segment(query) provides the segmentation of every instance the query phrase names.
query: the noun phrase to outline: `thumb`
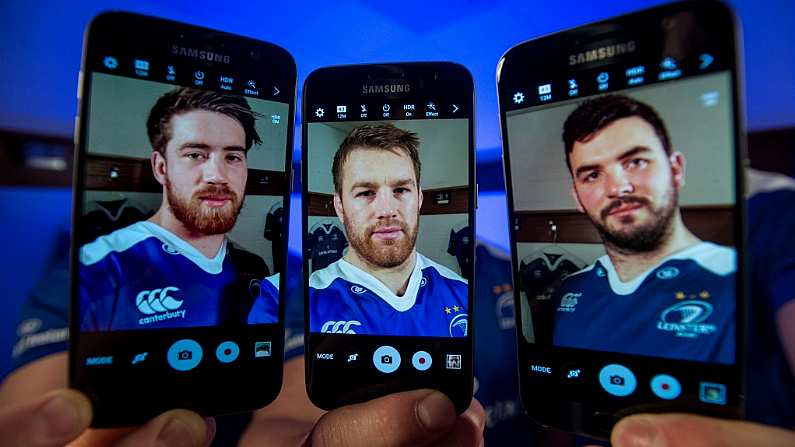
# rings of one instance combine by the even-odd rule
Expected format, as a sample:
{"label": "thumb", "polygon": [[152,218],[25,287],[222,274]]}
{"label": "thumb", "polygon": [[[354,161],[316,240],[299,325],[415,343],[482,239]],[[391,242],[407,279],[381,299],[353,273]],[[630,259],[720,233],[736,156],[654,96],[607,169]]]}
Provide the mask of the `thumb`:
{"label": "thumb", "polygon": [[0,410],[0,445],[9,446],[23,445],[35,447],[56,446],[62,446],[78,437],[88,426],[92,418],[92,409],[89,400],[82,394],[74,390],[60,389],[44,395],[32,402],[13,405]]}
{"label": "thumb", "polygon": [[362,446],[383,447],[416,446],[424,445],[439,439],[453,429],[457,421],[457,416],[454,405],[445,395],[437,391],[425,390],[414,390],[385,396],[365,403],[342,407],[325,414],[317,423],[305,442],[313,447],[338,446]]}
{"label": "thumb", "polygon": [[724,447],[739,446],[782,447],[795,445],[795,432],[744,421],[726,420],[686,414],[665,414],[659,415],[643,414],[631,416],[621,420],[613,429],[611,441],[615,447],[662,447],[719,446]]}

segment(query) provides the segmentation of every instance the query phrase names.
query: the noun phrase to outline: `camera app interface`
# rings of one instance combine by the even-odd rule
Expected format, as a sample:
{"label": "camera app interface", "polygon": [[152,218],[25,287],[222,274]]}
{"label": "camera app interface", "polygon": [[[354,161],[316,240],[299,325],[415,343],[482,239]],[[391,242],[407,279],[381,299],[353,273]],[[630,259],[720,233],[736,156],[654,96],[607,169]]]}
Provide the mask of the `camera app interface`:
{"label": "camera app interface", "polygon": [[466,337],[468,322],[468,277],[471,261],[467,246],[471,247],[466,200],[453,203],[451,197],[457,194],[466,199],[468,184],[468,119],[426,120],[315,122],[309,125],[308,189],[310,194],[309,233],[310,268],[309,291],[311,332],[323,333],[403,336]]}
{"label": "camera app interface", "polygon": [[306,108],[308,115],[305,131],[305,171],[306,217],[304,241],[307,272],[307,326],[310,334],[308,351],[313,364],[308,377],[315,391],[313,399],[322,403],[335,392],[322,386],[325,380],[349,373],[337,390],[346,395],[335,403],[366,399],[367,385],[390,381],[394,387],[413,388],[420,382],[438,389],[442,377],[450,377],[450,384],[467,376],[469,368],[470,301],[473,243],[472,219],[471,98],[463,88],[456,96],[433,89],[430,83],[421,89],[417,80],[371,82],[374,86],[352,86],[353,94],[334,96],[312,88],[310,76]]}
{"label": "camera app interface", "polygon": [[[698,396],[703,404],[727,404],[727,387],[737,386],[729,375],[721,376],[721,368],[737,363],[738,235],[734,101],[732,59],[707,51],[696,54],[663,50],[661,57],[640,54],[649,42],[640,40],[611,46],[612,59],[585,50],[568,58],[569,70],[544,78],[530,78],[501,92],[509,148],[515,268],[521,311],[521,337],[528,355],[522,374],[538,385],[550,379],[569,387],[585,384],[602,399],[674,400],[683,393]],[[711,365],[695,372],[687,361]],[[644,361],[640,357],[666,359],[655,362]]]}
{"label": "camera app interface", "polygon": [[143,330],[165,328],[272,323],[278,322],[279,272],[281,265],[281,212],[283,199],[286,125],[280,117],[287,116],[287,105],[194,86],[180,86],[95,72],[92,76],[83,214],[80,218],[79,295],[80,329],[86,331]]}

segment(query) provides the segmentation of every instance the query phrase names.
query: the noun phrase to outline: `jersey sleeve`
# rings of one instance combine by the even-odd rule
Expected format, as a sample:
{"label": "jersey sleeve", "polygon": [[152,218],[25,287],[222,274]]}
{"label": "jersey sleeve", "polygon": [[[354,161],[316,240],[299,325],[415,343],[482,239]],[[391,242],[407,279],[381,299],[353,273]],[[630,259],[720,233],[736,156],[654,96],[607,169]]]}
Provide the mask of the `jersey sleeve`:
{"label": "jersey sleeve", "polygon": [[90,265],[80,263],[78,267],[79,284],[78,289],[78,306],[80,326],[81,331],[93,331],[108,330],[112,323],[118,297],[116,292],[120,283],[120,272],[112,254],[98,262]]}
{"label": "jersey sleeve", "polygon": [[261,281],[258,294],[250,311],[247,320],[248,324],[266,324],[278,322],[279,310],[279,274],[266,278]]}
{"label": "jersey sleeve", "polygon": [[50,267],[28,296],[20,311],[16,328],[17,337],[11,353],[11,372],[27,364],[51,354],[68,351],[68,309],[69,305],[68,292],[68,277],[69,273],[66,260],[68,252],[63,254],[64,261]]}

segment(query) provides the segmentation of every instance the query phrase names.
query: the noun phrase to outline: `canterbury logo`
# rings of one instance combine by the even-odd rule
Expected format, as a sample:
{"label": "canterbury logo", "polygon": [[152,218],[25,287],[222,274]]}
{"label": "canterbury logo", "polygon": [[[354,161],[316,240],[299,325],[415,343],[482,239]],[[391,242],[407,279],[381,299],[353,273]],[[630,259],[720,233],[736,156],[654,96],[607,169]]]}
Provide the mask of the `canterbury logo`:
{"label": "canterbury logo", "polygon": [[361,326],[361,322],[354,320],[349,321],[328,321],[324,323],[321,329],[321,333],[332,333],[353,334],[357,333],[350,327],[355,326]]}
{"label": "canterbury logo", "polygon": [[178,309],[184,301],[180,301],[168,295],[171,292],[176,292],[180,290],[176,287],[166,287],[161,289],[156,289],[149,291],[143,291],[138,294],[136,298],[136,306],[143,314],[151,315],[157,313],[172,311]]}

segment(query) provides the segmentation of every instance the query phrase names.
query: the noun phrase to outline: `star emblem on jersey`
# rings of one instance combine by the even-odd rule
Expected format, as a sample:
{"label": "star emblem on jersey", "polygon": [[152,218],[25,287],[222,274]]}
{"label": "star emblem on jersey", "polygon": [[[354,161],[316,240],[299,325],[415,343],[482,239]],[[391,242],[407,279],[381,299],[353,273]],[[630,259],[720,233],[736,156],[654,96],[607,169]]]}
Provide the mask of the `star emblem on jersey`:
{"label": "star emblem on jersey", "polygon": [[699,293],[699,298],[706,299],[710,298],[710,294],[708,291],[704,290]]}
{"label": "star emblem on jersey", "polygon": [[679,291],[675,293],[675,297],[677,300],[681,300],[686,298],[686,294],[683,292],[681,291]]}
{"label": "star emblem on jersey", "polygon": [[318,118],[322,118],[324,116],[324,112],[325,113],[323,108],[317,108],[315,112],[315,114]]}

